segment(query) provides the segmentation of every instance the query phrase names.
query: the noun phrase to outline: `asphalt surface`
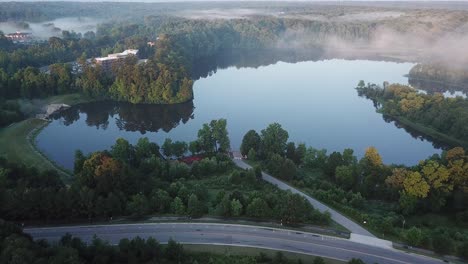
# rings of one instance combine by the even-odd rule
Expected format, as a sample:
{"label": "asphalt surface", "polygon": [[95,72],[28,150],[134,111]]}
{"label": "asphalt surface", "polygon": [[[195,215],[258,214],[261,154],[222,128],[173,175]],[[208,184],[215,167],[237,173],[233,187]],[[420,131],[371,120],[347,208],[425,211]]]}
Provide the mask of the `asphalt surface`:
{"label": "asphalt surface", "polygon": [[353,258],[359,258],[368,263],[376,263],[385,264],[394,263],[423,264],[442,263],[439,260],[396,250],[370,246],[339,238],[289,230],[275,229],[263,227],[221,224],[187,223],[148,223],[144,224],[133,224],[111,225],[54,227],[40,228],[25,228],[24,232],[30,234],[35,239],[43,239],[53,242],[58,241],[64,234],[69,233],[87,242],[91,241],[94,235],[115,245],[123,238],[133,238],[138,236],[142,238],[153,237],[162,243],[166,242],[171,238],[181,243],[192,244],[208,244],[242,246],[264,248],[308,254],[347,261]]}
{"label": "asphalt surface", "polygon": [[[331,217],[334,221],[348,229],[352,233],[369,237],[376,238],[375,236],[352,220],[346,217],[335,210],[329,207],[315,199],[311,197],[281,181],[277,179],[272,176],[262,172],[263,181],[264,180],[274,185],[283,190],[290,190],[291,192],[299,194],[308,200],[312,204],[314,208],[322,212],[328,211],[331,215]],[[253,168],[241,159],[235,158],[233,160],[237,166],[241,168],[248,169]]]}

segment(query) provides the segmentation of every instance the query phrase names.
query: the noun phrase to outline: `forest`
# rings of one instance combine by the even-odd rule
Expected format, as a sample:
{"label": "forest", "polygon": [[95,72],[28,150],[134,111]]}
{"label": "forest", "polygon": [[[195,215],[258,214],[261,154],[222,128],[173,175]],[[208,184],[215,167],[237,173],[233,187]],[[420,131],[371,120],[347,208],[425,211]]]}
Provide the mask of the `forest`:
{"label": "forest", "polygon": [[253,165],[259,166],[276,177],[288,182],[316,198],[337,209],[360,223],[366,222],[369,229],[379,236],[405,242],[409,245],[428,248],[443,254],[457,254],[467,258],[468,246],[468,176],[468,155],[462,147],[456,147],[422,161],[418,165],[410,167],[399,165],[385,165],[376,148],[370,146],[360,160],[356,157],[352,149],[346,149],[342,152],[327,153],[326,149],[317,149],[292,142],[288,142],[289,134],[279,123],[273,123],[258,133],[254,130],[247,132],[242,140],[241,151]]}
{"label": "forest", "polygon": [[[111,217],[128,216],[138,219],[148,215],[162,215],[169,214],[196,217],[211,215],[223,217],[240,217],[282,220],[286,224],[311,223],[321,225],[330,225],[330,216],[317,211],[301,196],[280,190],[260,180],[259,171],[252,170],[246,171],[236,168],[226,153],[230,145],[226,127],[226,120],[220,119],[203,125],[198,134],[198,140],[188,143],[167,139],[162,148],[142,137],[135,146],[123,139],[118,139],[109,151],[98,151],[85,156],[81,151],[77,151],[75,160],[74,175],[70,187],[66,185],[55,171],[39,172],[35,169],[1,160],[0,181],[0,211],[4,220],[25,221],[69,221],[75,219],[107,219]],[[185,156],[187,150],[201,158],[189,165],[176,159]]]}
{"label": "forest", "polygon": [[[373,101],[377,111],[387,118],[407,124],[416,130],[440,139],[450,146],[440,155],[434,155],[411,167],[383,163],[377,149],[370,146],[359,160],[352,149],[331,152],[289,141],[289,133],[276,122],[260,131],[249,130],[242,140],[241,151],[255,169],[243,170],[236,167],[229,156],[230,144],[226,120],[222,119],[203,124],[195,141],[185,142],[168,139],[160,146],[142,137],[135,145],[120,137],[110,149],[86,154],[77,150],[72,178],[64,179],[55,171],[43,171],[0,158],[0,215],[7,221],[48,224],[81,221],[106,221],[117,218],[140,220],[150,216],[218,217],[225,219],[271,220],[293,226],[310,224],[329,227],[333,224],[330,215],[316,210],[302,196],[277,189],[261,180],[262,169],[311,195],[360,223],[380,237],[427,249],[468,258],[468,153],[468,99],[462,97],[448,98],[438,93],[421,93],[411,87],[395,84],[380,87],[361,81],[357,88],[358,94]],[[304,3],[270,3],[268,8],[261,8],[258,3],[178,3],[162,4],[94,3],[0,3],[0,22],[28,27],[28,23],[45,23],[63,17],[89,17],[102,19],[94,31],[80,32],[64,29],[49,37],[27,44],[12,43],[0,30],[0,128],[28,117],[22,109],[21,101],[74,93],[93,100],[103,101],[105,111],[96,114],[86,105],[65,111],[64,122],[69,125],[83,113],[87,113],[87,123],[100,127],[106,125],[110,113],[118,111],[121,119],[117,125],[130,131],[169,131],[180,122],[187,122],[193,114],[193,82],[233,63],[226,56],[237,53],[258,58],[255,63],[240,59],[235,63],[257,67],[280,60],[293,61],[339,57],[334,49],[347,54],[348,58],[371,58],[377,54],[390,61],[421,61],[408,74],[415,81],[432,81],[464,85],[467,81],[466,64],[448,66],[432,62],[425,49],[449,60],[461,53],[443,41],[462,43],[467,33],[468,16],[465,11],[445,9],[400,9],[395,7],[315,6]],[[15,226],[1,220],[0,225],[0,262],[61,263],[66,259],[71,263],[135,263],[160,261],[164,263],[252,263],[293,263],[279,254],[273,259],[265,257],[234,257],[187,253],[174,240],[164,247],[153,239],[122,240],[117,247],[96,239],[88,246],[78,239],[66,235],[57,245],[48,245],[45,241],[34,242]],[[94,58],[126,50],[139,49],[138,56],[127,58],[107,71],[95,63]],[[105,100],[119,101],[126,105],[118,110],[109,105],[105,107]],[[143,125],[133,121],[142,115],[150,116]],[[206,9],[211,10],[213,17],[199,17]],[[188,163],[184,158],[188,153],[197,160]],[[248,15],[238,15],[239,8],[251,11]],[[147,104],[144,108],[134,108],[134,104]],[[157,108],[164,104],[172,104],[171,108]],[[226,8],[227,14],[215,10]]]}
{"label": "forest", "polygon": [[[389,32],[405,34],[410,31],[425,41],[423,32],[430,31],[435,38],[443,36],[443,32],[454,30],[466,21],[464,12],[432,11],[422,12],[412,11],[397,18],[390,16],[375,21],[364,19],[339,19],[344,9],[351,17],[365,16],[366,12],[372,14],[382,8],[367,7],[364,13],[359,13],[360,8],[351,6],[341,9],[333,7],[298,4],[271,3],[269,9],[255,3],[244,3],[240,6],[252,11],[252,16],[221,19],[198,19],[193,16],[202,10],[221,6],[237,13],[233,3],[197,3],[168,5],[164,4],[131,4],[121,3],[109,7],[102,3],[86,5],[75,3],[65,5],[58,3],[47,3],[39,6],[35,3],[1,3],[5,23],[18,23],[26,21],[44,22],[63,17],[94,17],[102,19],[97,26],[96,31],[76,32],[64,29],[57,35],[31,45],[17,45],[11,42],[0,33],[0,97],[4,99],[25,98],[38,98],[73,92],[79,92],[96,100],[109,99],[136,103],[175,104],[193,99],[192,82],[200,75],[199,65],[211,58],[236,50],[247,52],[269,49],[295,51],[333,47],[336,40],[354,50],[358,47],[368,45],[370,49],[377,49],[373,44]],[[139,58],[149,60],[142,64],[130,59],[109,74],[89,63],[90,59],[126,49],[139,49]],[[436,13],[446,21],[440,25],[417,23],[418,19],[427,19]],[[309,19],[323,14],[325,11],[330,19]],[[76,60],[80,66],[78,72],[69,65]],[[2,119],[11,119],[11,115],[2,111]],[[156,42],[153,48],[146,44],[151,41]],[[394,12],[384,8],[383,12]],[[286,13],[282,17],[277,13]],[[304,15],[300,10],[306,10]],[[335,47],[339,50],[344,47]]]}
{"label": "forest", "polygon": [[[366,85],[362,80],[357,87],[358,94],[372,100],[377,108],[377,111],[383,114],[397,119],[408,120],[414,123],[433,130],[446,136],[448,144],[453,146],[460,145],[464,147],[468,146],[468,128],[466,125],[468,121],[468,99],[458,96],[453,98],[445,97],[440,93],[428,94],[422,93],[415,89],[409,86],[396,84],[392,84],[383,88],[370,84]],[[440,137],[442,141],[445,137]]]}

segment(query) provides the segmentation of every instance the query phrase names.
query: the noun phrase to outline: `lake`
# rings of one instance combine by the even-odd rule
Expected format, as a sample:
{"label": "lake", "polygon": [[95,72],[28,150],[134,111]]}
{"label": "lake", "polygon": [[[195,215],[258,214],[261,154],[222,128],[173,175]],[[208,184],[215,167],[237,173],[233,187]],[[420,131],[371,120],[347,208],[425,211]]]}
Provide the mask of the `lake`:
{"label": "lake", "polygon": [[239,68],[229,67],[197,80],[194,85],[194,101],[185,104],[164,106],[158,105],[137,105],[109,102],[100,102],[75,106],[55,116],[53,121],[37,136],[36,141],[38,148],[54,161],[68,169],[73,169],[74,152],[79,149],[86,153],[110,148],[118,137],[122,137],[134,144],[140,137],[147,137],[151,140],[160,144],[167,138],[175,140],[191,141],[196,139],[198,129],[204,124],[214,119],[227,118],[232,150],[238,150],[243,136],[249,129],[261,130],[271,123],[278,122],[289,132],[290,140],[299,143],[305,143],[316,148],[325,148],[329,152],[352,148],[360,158],[368,146],[375,146],[386,163],[413,165],[433,154],[442,152],[432,142],[405,130],[376,112],[372,102],[359,96],[354,88],[360,80],[380,84],[384,82],[408,84],[408,80],[405,76],[414,64],[378,61],[330,59],[326,60],[291,63],[279,62],[267,66]]}

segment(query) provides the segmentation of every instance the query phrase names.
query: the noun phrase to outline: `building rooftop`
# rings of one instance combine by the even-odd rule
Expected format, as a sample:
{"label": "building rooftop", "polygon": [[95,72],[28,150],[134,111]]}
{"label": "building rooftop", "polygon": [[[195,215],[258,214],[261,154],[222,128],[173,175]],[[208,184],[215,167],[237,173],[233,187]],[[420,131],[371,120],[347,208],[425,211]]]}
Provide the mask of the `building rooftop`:
{"label": "building rooftop", "polygon": [[99,62],[110,60],[114,60],[120,58],[124,58],[128,56],[129,55],[137,55],[138,51],[137,49],[129,49],[119,53],[110,54],[106,57],[100,57],[96,58],[96,61],[101,61]]}

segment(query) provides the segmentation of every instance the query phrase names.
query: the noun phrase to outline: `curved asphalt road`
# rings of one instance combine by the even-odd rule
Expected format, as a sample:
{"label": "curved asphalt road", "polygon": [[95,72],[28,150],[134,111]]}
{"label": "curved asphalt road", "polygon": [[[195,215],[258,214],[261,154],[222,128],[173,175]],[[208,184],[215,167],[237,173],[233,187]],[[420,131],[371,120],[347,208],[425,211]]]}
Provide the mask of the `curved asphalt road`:
{"label": "curved asphalt road", "polygon": [[23,230],[35,239],[45,239],[51,242],[58,241],[64,234],[69,233],[87,242],[91,241],[94,235],[115,245],[123,238],[133,238],[137,236],[144,238],[153,237],[164,244],[171,238],[181,243],[192,244],[210,244],[253,247],[295,252],[325,257],[347,261],[353,258],[360,258],[367,263],[394,264],[425,264],[440,263],[442,261],[427,257],[403,252],[398,250],[369,246],[344,239],[290,230],[276,229],[261,227],[241,225],[190,223],[150,223],[146,224],[130,224],[87,226],[51,227],[43,228],[27,228]]}
{"label": "curved asphalt road", "polygon": [[[308,200],[312,204],[314,208],[322,212],[329,211],[333,220],[346,228],[352,233],[360,235],[369,237],[376,238],[373,234],[343,215],[339,213],[335,210],[327,206],[315,199],[311,197],[281,181],[277,179],[272,176],[262,172],[262,179],[274,185],[283,190],[290,190],[291,192],[299,194]],[[235,158],[233,160],[235,164],[239,167],[244,169],[248,169],[253,168],[241,159]]]}

